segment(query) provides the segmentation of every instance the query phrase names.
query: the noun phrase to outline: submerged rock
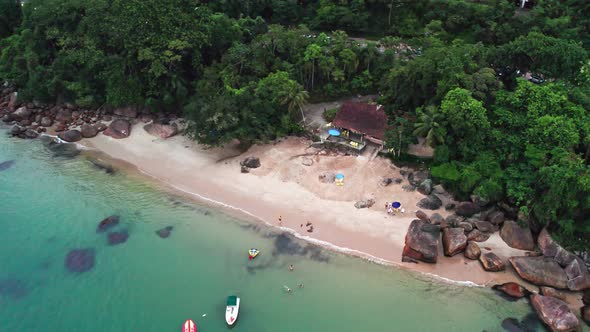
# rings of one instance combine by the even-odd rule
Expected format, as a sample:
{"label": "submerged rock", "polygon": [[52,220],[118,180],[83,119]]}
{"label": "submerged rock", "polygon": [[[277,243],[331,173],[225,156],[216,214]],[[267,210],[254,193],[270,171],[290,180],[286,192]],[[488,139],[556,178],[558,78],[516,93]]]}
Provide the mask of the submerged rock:
{"label": "submerged rock", "polygon": [[0,301],[3,298],[9,298],[15,300],[21,299],[29,293],[28,289],[25,282],[21,280],[12,278],[5,278],[0,280]]}
{"label": "submerged rock", "polygon": [[99,223],[97,227],[97,231],[98,233],[103,232],[119,224],[120,218],[118,215],[113,215],[104,219]]}
{"label": "submerged rock", "polygon": [[71,272],[81,273],[88,271],[92,269],[95,263],[95,250],[91,248],[85,248],[81,249],[75,249],[70,251],[67,256],[65,261],[65,265],[67,269]]}
{"label": "submerged rock", "polygon": [[119,232],[112,232],[108,233],[108,244],[111,245],[117,245],[126,242],[129,237],[129,233],[126,231],[123,231]]}
{"label": "submerged rock", "polygon": [[3,171],[13,166],[15,162],[15,160],[7,160],[9,161],[5,161],[1,163],[0,164],[0,171]]}
{"label": "submerged rock", "polygon": [[89,157],[88,160],[97,168],[101,170],[103,170],[108,174],[113,174],[115,173],[115,169],[110,165],[105,162],[101,161],[101,160]]}
{"label": "submerged rock", "polygon": [[531,292],[521,285],[517,283],[513,282],[509,282],[507,283],[495,285],[491,288],[509,297],[509,299],[519,299],[527,296],[531,294]]}
{"label": "submerged rock", "polygon": [[418,260],[429,263],[436,263],[438,255],[438,246],[440,235],[440,229],[438,226],[429,224],[419,219],[415,219],[411,223],[408,229],[405,239],[405,244],[402,255],[402,261],[412,262],[413,261]]}
{"label": "submerged rock", "polygon": [[530,298],[532,305],[540,319],[553,331],[578,331],[580,324],[575,314],[570,309],[565,302],[553,297],[534,294]]}
{"label": "submerged rock", "polygon": [[567,276],[562,268],[551,258],[542,256],[534,257],[521,256],[509,258],[509,261],[521,278],[539,286],[549,286],[560,289],[567,289]]}
{"label": "submerged rock", "polygon": [[161,229],[156,231],[156,234],[162,238],[168,238],[171,234],[172,229],[173,231],[173,226],[167,226]]}

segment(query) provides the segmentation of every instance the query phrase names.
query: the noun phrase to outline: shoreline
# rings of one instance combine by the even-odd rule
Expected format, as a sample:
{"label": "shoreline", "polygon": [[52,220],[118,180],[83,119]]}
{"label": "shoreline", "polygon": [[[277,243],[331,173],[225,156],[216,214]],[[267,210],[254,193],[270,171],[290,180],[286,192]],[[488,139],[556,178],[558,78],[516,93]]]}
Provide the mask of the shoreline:
{"label": "shoreline", "polygon": [[[278,180],[267,170],[253,169],[251,174],[241,174],[237,165],[246,156],[263,154],[274,149],[277,145],[286,144],[283,150],[289,150],[292,145],[301,145],[298,138],[289,138],[279,143],[255,146],[245,153],[238,153],[232,148],[204,150],[195,143],[179,136],[164,140],[150,136],[139,126],[135,126],[130,137],[120,140],[102,135],[79,142],[84,146],[100,152],[109,158],[127,163],[144,176],[186,196],[222,209],[235,217],[252,219],[280,229],[299,238],[331,250],[358,257],[380,264],[409,270],[444,281],[463,285],[484,287],[504,282],[515,281],[533,287],[517,277],[508,264],[505,272],[491,273],[484,271],[479,262],[465,259],[462,255],[447,257],[440,255],[437,264],[400,262],[408,225],[414,219],[412,210],[417,209],[410,204],[404,216],[388,217],[380,208],[380,200],[374,205],[378,208],[358,209],[353,207],[354,201],[335,196],[336,200],[330,200],[308,191],[299,183]],[[489,247],[503,258],[514,255],[523,255],[522,251],[507,247],[496,232],[488,241],[479,244],[482,248]],[[313,220],[314,233],[306,233],[299,223],[304,224],[304,220]],[[305,201],[304,208],[278,202],[285,197],[293,197],[288,203]],[[190,166],[201,165],[201,169],[190,176]],[[277,216],[283,216],[283,225],[278,225],[276,221]],[[260,194],[258,198],[253,199],[247,195]],[[393,227],[387,232],[382,232],[384,227]],[[263,166],[268,160],[261,156]],[[174,154],[180,149],[182,156]],[[409,193],[419,198],[421,194]],[[222,165],[216,164],[220,160],[224,161]],[[149,156],[150,150],[156,157]],[[351,217],[359,219],[350,222]],[[439,249],[442,254],[442,242]],[[153,163],[159,159],[161,163]]]}

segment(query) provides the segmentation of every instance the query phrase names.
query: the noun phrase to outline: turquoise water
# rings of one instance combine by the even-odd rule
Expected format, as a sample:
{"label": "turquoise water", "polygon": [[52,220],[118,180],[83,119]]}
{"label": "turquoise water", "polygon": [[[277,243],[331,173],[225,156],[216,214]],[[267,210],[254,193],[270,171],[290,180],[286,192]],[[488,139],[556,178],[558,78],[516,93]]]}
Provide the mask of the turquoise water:
{"label": "turquoise water", "polygon": [[[73,159],[54,158],[39,140],[28,141],[8,138],[4,129],[0,129],[0,161],[15,159],[14,166],[0,173],[0,331],[114,331],[180,331],[183,321],[192,317],[201,332],[226,331],[224,313],[226,296],[236,294],[242,298],[240,316],[235,331],[501,331],[501,321],[508,317],[522,318],[531,312],[525,301],[507,302],[486,289],[466,287],[437,282],[415,274],[330,252],[279,233],[262,225],[241,221],[159,189],[152,184],[121,173],[110,175],[96,168],[83,155]],[[79,274],[68,272],[63,262],[69,250],[75,248],[95,248],[96,263],[92,270]],[[96,234],[97,222],[112,214],[121,215],[119,230],[127,229],[130,235],[127,243],[109,247],[105,234]],[[171,237],[162,240],[155,234],[156,230],[169,225],[174,227]],[[257,246],[262,252],[256,260],[248,263],[246,250]],[[290,286],[294,292],[287,294],[282,285]],[[289,264],[296,266],[293,272],[288,271]]]}

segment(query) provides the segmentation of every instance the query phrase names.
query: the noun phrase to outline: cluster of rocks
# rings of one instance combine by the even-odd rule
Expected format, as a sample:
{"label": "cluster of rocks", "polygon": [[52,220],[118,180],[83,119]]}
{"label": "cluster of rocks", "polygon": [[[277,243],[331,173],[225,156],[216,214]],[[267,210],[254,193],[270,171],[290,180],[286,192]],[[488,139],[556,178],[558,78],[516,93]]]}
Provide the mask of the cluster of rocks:
{"label": "cluster of rocks", "polygon": [[147,109],[135,107],[128,107],[114,108],[104,107],[96,110],[81,108],[70,103],[58,105],[43,104],[38,102],[22,103],[18,100],[18,94],[10,87],[0,91],[0,118],[5,124],[12,125],[11,134],[16,137],[28,139],[38,138],[39,134],[50,131],[57,133],[60,139],[67,142],[76,142],[84,138],[92,138],[102,132],[106,135],[116,138],[124,138],[130,135],[132,125],[142,122],[148,124],[144,126],[144,130],[155,137],[166,138],[176,135],[179,131],[177,124],[170,122],[177,119],[176,115],[162,113],[154,114]]}

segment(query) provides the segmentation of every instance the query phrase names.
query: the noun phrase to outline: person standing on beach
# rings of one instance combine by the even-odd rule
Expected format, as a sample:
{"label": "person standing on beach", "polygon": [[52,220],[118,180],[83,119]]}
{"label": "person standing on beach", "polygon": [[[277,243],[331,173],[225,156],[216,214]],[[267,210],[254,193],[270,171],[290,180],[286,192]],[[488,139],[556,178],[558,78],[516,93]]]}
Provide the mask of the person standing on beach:
{"label": "person standing on beach", "polygon": [[282,226],[282,216],[280,215],[278,219],[278,222],[279,226]]}

